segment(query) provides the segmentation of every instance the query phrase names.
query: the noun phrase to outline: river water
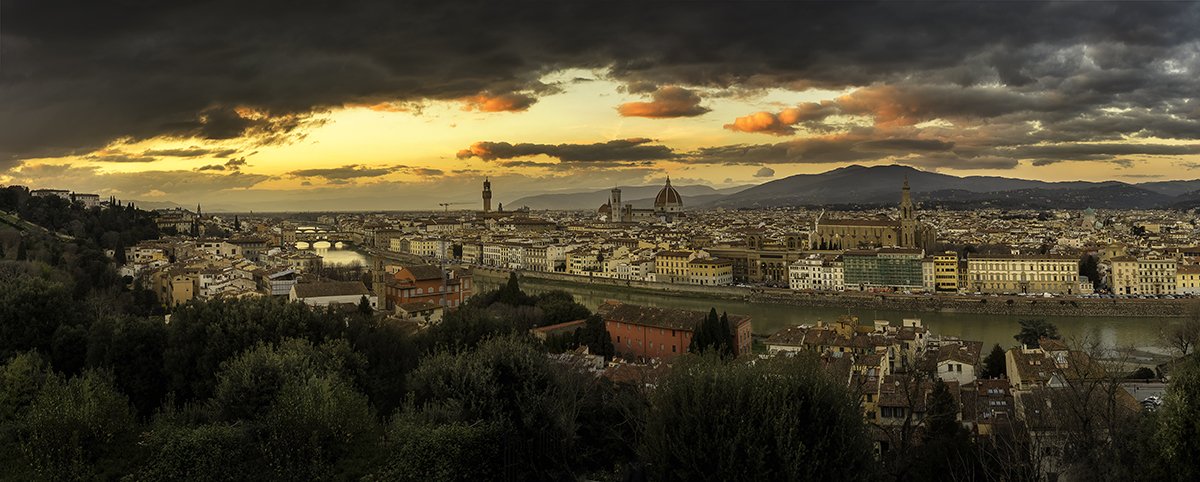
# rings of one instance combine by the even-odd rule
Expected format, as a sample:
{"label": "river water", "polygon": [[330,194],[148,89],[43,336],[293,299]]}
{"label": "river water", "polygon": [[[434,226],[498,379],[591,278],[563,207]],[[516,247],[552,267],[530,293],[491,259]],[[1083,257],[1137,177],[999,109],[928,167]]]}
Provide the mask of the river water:
{"label": "river water", "polygon": [[303,242],[299,242],[296,247],[300,249],[310,251],[322,257],[322,262],[324,266],[344,266],[348,267],[357,264],[365,267],[369,265],[368,258],[363,254],[355,250],[350,246],[339,247],[326,241],[318,241],[311,246]]}
{"label": "river water", "polygon": [[[1019,332],[1019,316],[950,313],[886,311],[882,310],[798,307],[789,305],[714,299],[673,294],[655,294],[628,291],[620,288],[575,284],[560,284],[547,280],[523,279],[522,286],[523,291],[535,293],[553,289],[569,291],[579,302],[592,309],[608,299],[645,305],[707,311],[712,309],[751,316],[754,334],[768,335],[787,327],[802,324],[813,324],[820,320],[831,321],[842,315],[858,316],[860,323],[868,324],[877,319],[887,320],[896,325],[906,318],[918,318],[935,334],[957,336],[964,339],[984,341],[986,352],[994,342],[1006,347],[1016,345],[1013,335]],[[1066,317],[1045,317],[1057,326],[1061,335],[1068,340],[1095,340],[1110,348],[1135,348],[1140,356],[1160,358],[1152,355],[1165,353],[1157,344],[1159,329],[1172,319],[1137,318]],[[475,286],[481,291],[493,289],[498,285],[496,279],[479,277]],[[1144,362],[1157,361],[1146,358]]]}

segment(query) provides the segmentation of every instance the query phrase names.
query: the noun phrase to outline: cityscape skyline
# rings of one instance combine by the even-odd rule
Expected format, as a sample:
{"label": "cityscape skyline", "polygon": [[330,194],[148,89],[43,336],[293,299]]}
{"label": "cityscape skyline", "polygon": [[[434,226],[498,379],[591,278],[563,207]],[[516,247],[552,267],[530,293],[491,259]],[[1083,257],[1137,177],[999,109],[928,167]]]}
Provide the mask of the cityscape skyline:
{"label": "cityscape skyline", "polygon": [[[724,188],[847,166],[900,164],[959,176],[986,175],[1053,181],[1138,181],[1200,178],[1198,83],[1200,48],[1194,28],[1200,7],[1190,3],[1113,4],[928,4],[920,8],[883,4],[703,4],[684,13],[675,4],[579,6],[529,4],[422,9],[419,15],[398,6],[364,3],[339,6],[332,16],[313,15],[320,7],[291,5],[285,14],[266,7],[231,16],[235,2],[127,10],[83,5],[65,9],[51,1],[4,4],[0,120],[0,183],[70,189],[129,199],[276,208],[318,200],[328,209],[436,208],[437,203],[472,199],[485,176],[510,193],[603,189],[618,185],[655,185],[670,175],[678,185],[701,184]],[[449,18],[470,34],[429,27]],[[778,29],[780,18],[797,19],[794,29]],[[403,19],[387,25],[372,18]],[[217,28],[233,16],[243,20]]]}

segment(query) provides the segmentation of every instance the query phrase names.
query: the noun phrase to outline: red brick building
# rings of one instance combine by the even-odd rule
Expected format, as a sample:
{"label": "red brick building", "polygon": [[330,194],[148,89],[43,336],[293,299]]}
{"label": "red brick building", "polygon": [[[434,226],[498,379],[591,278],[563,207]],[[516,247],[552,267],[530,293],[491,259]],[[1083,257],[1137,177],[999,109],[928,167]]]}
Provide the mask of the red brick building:
{"label": "red brick building", "polygon": [[[608,300],[596,310],[605,322],[607,330],[612,339],[617,355],[629,359],[669,359],[687,352],[695,329],[708,316],[707,312],[626,304]],[[729,318],[735,346],[735,356],[751,352],[751,321],[749,316],[730,314]]]}
{"label": "red brick building", "polygon": [[472,277],[461,270],[444,270],[440,267],[432,265],[416,265],[399,268],[385,283],[385,308],[392,311],[396,306],[416,302],[430,302],[448,309],[456,308],[472,296]]}

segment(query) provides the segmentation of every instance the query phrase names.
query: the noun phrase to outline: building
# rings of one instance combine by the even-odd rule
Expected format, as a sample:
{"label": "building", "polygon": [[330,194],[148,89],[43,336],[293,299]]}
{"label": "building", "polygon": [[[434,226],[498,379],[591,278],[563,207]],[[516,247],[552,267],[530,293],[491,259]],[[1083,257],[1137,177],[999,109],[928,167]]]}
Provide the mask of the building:
{"label": "building", "polygon": [[[612,301],[608,301],[597,308],[597,312],[605,322],[606,328],[612,339],[617,355],[629,359],[670,359],[687,352],[696,327],[707,318],[708,312],[663,308],[628,304]],[[734,341],[734,353],[737,357],[751,352],[751,319],[742,315],[728,314]]]}
{"label": "building", "polygon": [[614,187],[611,192],[608,201],[597,209],[597,214],[605,220],[611,223],[628,223],[658,221],[665,222],[672,222],[683,215],[683,199],[676,189],[672,187],[668,176],[663,187],[657,194],[655,198],[653,208],[634,208],[632,204],[622,204],[620,189]]}
{"label": "building", "polygon": [[957,253],[950,251],[945,252],[945,253],[933,256],[934,266],[935,288],[936,292],[946,292],[955,293],[959,291],[959,259]]}
{"label": "building", "polygon": [[919,249],[897,248],[883,248],[874,250],[855,250],[844,252],[843,257],[844,283],[847,289],[866,290],[919,290],[923,288],[923,252]]}
{"label": "building", "polygon": [[1177,261],[1172,258],[1165,258],[1151,257],[1138,260],[1138,294],[1159,296],[1177,294]]}
{"label": "building", "polygon": [[836,255],[811,254],[789,265],[789,288],[795,290],[830,291],[841,291],[844,287],[844,275],[842,259]]}
{"label": "building", "polygon": [[97,194],[71,193],[70,198],[72,202],[77,202],[83,205],[83,207],[88,208],[96,207],[100,205],[100,196]]}
{"label": "building", "polygon": [[490,179],[486,177],[483,186],[482,196],[483,204],[483,212],[488,214],[491,210],[491,205],[492,195]]}
{"label": "building", "polygon": [[1124,295],[1134,295],[1138,294],[1139,285],[1138,280],[1138,264],[1137,259],[1129,256],[1116,256],[1108,259],[1109,268],[1108,271],[1109,285],[1113,294]]}
{"label": "building", "polygon": [[473,280],[471,276],[455,270],[444,270],[440,267],[432,265],[416,265],[414,266],[398,267],[384,285],[385,310],[394,310],[403,305],[411,306],[412,303],[426,302],[449,309],[457,308],[471,296],[473,288]]}
{"label": "building", "polygon": [[844,250],[895,247],[928,249],[932,248],[934,238],[932,230],[915,218],[915,207],[911,199],[907,178],[903,183],[901,199],[898,208],[898,219],[825,219],[822,214],[815,219],[809,240],[809,249],[818,250]]}
{"label": "building", "polygon": [[1172,295],[1180,293],[1178,270],[1178,261],[1173,258],[1162,258],[1154,256],[1143,258],[1134,258],[1130,256],[1118,256],[1108,260],[1108,270],[1109,284],[1114,294],[1126,296],[1145,296]]}
{"label": "building", "polygon": [[372,308],[377,308],[377,297],[371,294],[361,281],[330,281],[326,282],[306,283],[293,285],[289,294],[289,301],[299,301],[311,306],[326,306],[339,304],[346,305],[359,305],[363,296],[367,298]]}
{"label": "building", "polygon": [[956,382],[961,385],[972,383],[976,381],[976,373],[980,365],[980,352],[982,348],[982,342],[974,341],[959,341],[957,342],[943,343],[937,347],[934,375],[945,382]]}
{"label": "building", "polygon": [[71,191],[67,190],[53,189],[37,189],[29,192],[34,197],[57,197],[66,200],[70,200]]}
{"label": "building", "polygon": [[1176,271],[1176,294],[1193,296],[1200,295],[1200,265],[1190,265],[1186,266],[1179,266]]}
{"label": "building", "polygon": [[687,282],[691,284],[709,286],[726,286],[733,284],[732,267],[732,261],[713,258],[697,258],[688,262],[688,275]]}
{"label": "building", "polygon": [[981,255],[968,257],[968,271],[972,291],[987,294],[995,293],[1000,294],[1078,294],[1079,284],[1078,262],[1077,258],[1051,255]]}
{"label": "building", "polygon": [[692,260],[698,258],[698,253],[691,251],[666,250],[655,253],[655,267],[656,281],[668,283],[686,283],[690,275],[689,264]]}

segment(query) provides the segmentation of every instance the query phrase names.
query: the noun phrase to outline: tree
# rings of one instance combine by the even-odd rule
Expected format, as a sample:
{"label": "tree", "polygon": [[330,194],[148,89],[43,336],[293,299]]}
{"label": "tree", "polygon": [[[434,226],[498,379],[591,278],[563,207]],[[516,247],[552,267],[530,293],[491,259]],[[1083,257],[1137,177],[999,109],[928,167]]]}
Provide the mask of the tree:
{"label": "tree", "polygon": [[208,424],[194,425],[173,420],[156,422],[145,438],[148,454],[138,471],[129,479],[136,480],[169,481],[173,480],[244,481],[263,477],[260,468],[254,463],[257,456],[253,441],[245,427],[222,424]]}
{"label": "tree", "polygon": [[518,277],[516,272],[511,272],[508,279],[505,284],[498,289],[495,294],[495,302],[502,303],[512,306],[526,305],[530,305],[534,304],[533,298],[525,294],[520,288]]}
{"label": "tree", "polygon": [[1185,318],[1181,321],[1164,323],[1159,332],[1159,345],[1173,352],[1178,356],[1184,356],[1192,352],[1200,340],[1200,303],[1190,303],[1186,309]]}
{"label": "tree", "polygon": [[577,434],[587,385],[595,377],[572,371],[552,363],[537,347],[524,339],[509,336],[485,340],[474,350],[456,354],[443,350],[425,359],[411,377],[410,405],[407,414],[422,421],[475,426],[495,426],[500,430],[497,445],[503,448],[503,456],[488,460],[479,460],[474,463],[495,468],[490,478],[509,480],[570,480],[579,457],[578,445],[585,442]]}
{"label": "tree", "polygon": [[615,348],[611,336],[608,332],[604,320],[598,315],[591,315],[586,320],[583,328],[578,330],[579,344],[587,346],[590,354],[603,356],[607,359],[611,359],[615,354]]}
{"label": "tree", "polygon": [[379,469],[364,480],[371,481],[483,480],[493,479],[495,475],[487,461],[501,460],[501,448],[497,442],[502,438],[499,426],[489,423],[431,423],[406,417],[397,417],[388,432],[387,458]]}
{"label": "tree", "polygon": [[371,305],[369,300],[366,295],[360,296],[360,299],[357,308],[358,313],[364,316],[369,316],[373,314],[374,310]]}
{"label": "tree", "polygon": [[689,353],[703,353],[709,350],[713,350],[722,356],[730,356],[733,352],[733,346],[732,335],[729,329],[729,323],[727,315],[719,317],[715,308],[711,308],[709,313],[706,317],[695,329],[688,348]]}
{"label": "tree", "polygon": [[1154,439],[1161,452],[1162,458],[1176,480],[1200,480],[1200,468],[1196,462],[1200,460],[1200,360],[1193,355],[1174,369],[1157,420],[1157,428]]}
{"label": "tree", "polygon": [[407,379],[410,372],[417,366],[418,350],[410,336],[402,325],[383,319],[351,320],[347,337],[356,352],[365,358],[366,369],[361,375],[361,387],[368,397],[372,405],[381,415],[390,416],[394,410],[403,404],[407,391]]}
{"label": "tree", "polygon": [[54,332],[62,325],[67,324],[74,318],[73,305],[65,301],[71,300],[71,294],[64,283],[36,276],[25,270],[21,262],[6,266],[9,270],[0,270],[0,359],[22,352],[34,349],[50,354]]}
{"label": "tree", "polygon": [[1044,338],[1056,340],[1061,339],[1056,325],[1043,319],[1022,319],[1019,322],[1021,328],[1018,334],[1014,335],[1014,339],[1024,345],[1035,348],[1040,346],[1040,340]]}
{"label": "tree", "polygon": [[1102,279],[1098,268],[1099,264],[1097,257],[1091,254],[1085,254],[1081,259],[1079,265],[1079,274],[1086,277],[1094,286]]}
{"label": "tree", "polygon": [[106,316],[94,322],[89,329],[85,353],[87,366],[111,371],[120,390],[129,396],[131,402],[141,416],[148,416],[161,406],[167,388],[168,380],[163,368],[167,337],[165,324],[161,320],[115,316]]}
{"label": "tree", "polygon": [[115,389],[110,376],[96,371],[89,370],[78,376],[65,381],[54,375],[48,378],[23,417],[21,451],[33,471],[41,478],[56,480],[110,479],[127,472],[124,468],[134,460],[129,451],[135,446],[136,436],[133,413],[126,398]]}
{"label": "tree", "polygon": [[875,461],[857,402],[851,399],[842,381],[835,380],[822,370],[814,357],[804,356],[759,360],[754,365],[722,362],[714,353],[703,356],[683,356],[653,394],[642,452],[651,480],[818,480],[834,474],[845,480],[873,480]]}
{"label": "tree", "polygon": [[983,362],[983,369],[980,374],[980,378],[989,379],[1007,377],[1006,356],[1005,351],[997,342],[993,347],[989,354],[985,358]]}
{"label": "tree", "polygon": [[303,379],[292,379],[285,384],[259,424],[259,444],[269,467],[277,480],[361,479],[364,464],[361,459],[369,459],[372,452],[370,443],[377,432],[375,418],[365,396],[354,390],[349,381],[335,374],[325,374]]}

